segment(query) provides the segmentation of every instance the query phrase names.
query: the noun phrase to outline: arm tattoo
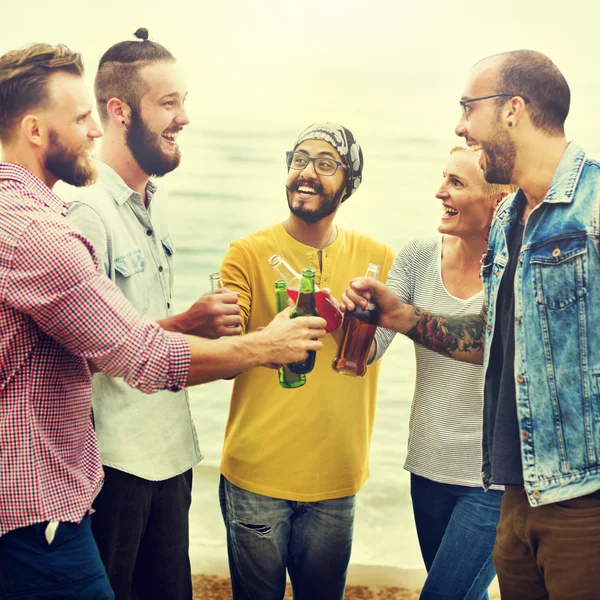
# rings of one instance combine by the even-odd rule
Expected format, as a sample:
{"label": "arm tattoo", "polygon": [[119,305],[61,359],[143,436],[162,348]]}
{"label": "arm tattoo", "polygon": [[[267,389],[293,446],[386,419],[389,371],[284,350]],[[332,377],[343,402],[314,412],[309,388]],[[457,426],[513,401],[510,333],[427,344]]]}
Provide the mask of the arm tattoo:
{"label": "arm tattoo", "polygon": [[418,322],[405,334],[414,341],[430,349],[450,357],[457,353],[467,353],[483,351],[484,334],[487,317],[487,312],[484,304],[479,315],[467,315],[462,317],[436,316],[417,307],[414,307],[414,312]]}

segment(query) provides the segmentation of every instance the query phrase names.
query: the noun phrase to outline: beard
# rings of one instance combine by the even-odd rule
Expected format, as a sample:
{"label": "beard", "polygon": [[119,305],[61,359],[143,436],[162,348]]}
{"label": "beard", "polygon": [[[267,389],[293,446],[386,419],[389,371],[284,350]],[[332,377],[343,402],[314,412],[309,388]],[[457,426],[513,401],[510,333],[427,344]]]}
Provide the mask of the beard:
{"label": "beard", "polygon": [[87,142],[76,149],[70,148],[62,143],[58,133],[54,130],[50,129],[49,134],[49,146],[45,158],[45,166],[46,170],[59,180],[61,180],[68,184],[78,187],[87,186],[93,184],[96,180],[98,175],[97,171],[91,162],[86,152],[92,148],[94,142]]}
{"label": "beard", "polygon": [[494,129],[491,136],[491,140],[481,145],[485,158],[483,167],[484,177],[487,182],[493,184],[510,184],[512,179],[516,158],[516,147],[514,143],[507,132],[497,125]]}
{"label": "beard", "polygon": [[[126,133],[126,143],[136,161],[142,170],[149,176],[161,177],[177,168],[181,159],[180,149],[176,146],[172,155],[166,154],[161,147],[161,136],[154,133],[148,128],[137,111],[132,109],[129,126]],[[171,127],[166,132],[177,132],[181,130],[180,126],[175,128]]]}
{"label": "beard", "polygon": [[311,210],[304,208],[304,202],[301,201],[300,206],[294,207],[291,200],[291,193],[297,191],[299,186],[308,183],[304,180],[300,179],[293,182],[290,186],[286,186],[286,193],[289,209],[292,214],[307,223],[316,223],[334,213],[341,203],[343,194],[345,190],[345,183],[335,192],[327,196],[323,196],[323,189],[321,185],[315,182],[309,184],[314,187],[316,191],[323,198],[320,205],[317,209]]}

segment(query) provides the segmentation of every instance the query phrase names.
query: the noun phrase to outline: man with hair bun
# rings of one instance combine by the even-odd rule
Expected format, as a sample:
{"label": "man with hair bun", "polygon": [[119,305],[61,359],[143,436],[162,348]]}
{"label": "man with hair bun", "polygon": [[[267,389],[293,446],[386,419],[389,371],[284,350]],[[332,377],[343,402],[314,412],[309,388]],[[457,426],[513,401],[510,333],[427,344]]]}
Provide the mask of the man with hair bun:
{"label": "man with hair bun", "polygon": [[[79,191],[70,208],[68,218],[92,242],[105,272],[140,312],[157,321],[164,329],[188,332],[206,338],[238,335],[241,330],[237,295],[226,290],[202,296],[187,313],[171,316],[174,247],[166,221],[166,191],[156,180],[179,166],[180,156],[177,138],[189,121],[184,105],[187,94],[184,78],[170,50],[148,38],[148,31],[143,27],[134,32],[138,40],[116,43],[101,57],[95,80],[96,102],[105,133],[96,164],[100,176],[97,184]],[[117,599],[127,600],[131,597],[182,600],[191,598],[192,590],[188,545],[188,516],[191,499],[192,469],[202,458],[185,388],[176,394],[165,391],[148,397],[119,380],[98,372],[94,377],[93,398],[95,425],[105,473],[104,485],[93,505],[92,529]]]}
{"label": "man with hair bun", "polygon": [[[91,505],[101,486],[103,473],[93,422],[91,367],[150,394],[167,389],[177,394],[182,388],[233,375],[246,368],[284,358],[285,362],[305,359],[307,351],[320,350],[325,321],[319,318],[289,319],[289,313],[280,315],[259,334],[210,340],[165,330],[138,312],[104,273],[103,257],[66,219],[67,206],[51,191],[59,179],[79,187],[93,182],[97,173],[88,156],[95,139],[103,134],[94,117],[84,82],[81,56],[62,45],[34,44],[0,55],[0,140],[3,160],[0,164],[0,598],[107,600],[115,598],[90,528]],[[198,324],[182,318],[178,324],[194,332]],[[170,404],[166,416],[181,414],[176,402]],[[166,597],[159,588],[156,596],[145,592],[145,597]],[[152,397],[145,395],[139,398],[141,406]],[[178,395],[173,398],[185,407],[185,399]]]}
{"label": "man with hair bun", "polygon": [[[266,369],[248,369],[235,378],[221,464],[220,500],[226,528],[233,596],[235,600],[282,600],[288,571],[296,600],[342,600],[353,537],[355,496],[369,476],[368,453],[374,416],[379,365],[371,367],[364,378],[342,377],[330,367],[336,351],[336,341],[329,335],[303,388],[281,389],[276,372]],[[365,272],[369,263],[379,264],[384,279],[395,257],[389,247],[366,235],[338,227],[333,223],[340,206],[358,190],[363,174],[363,151],[351,131],[335,122],[320,122],[306,128],[286,155],[287,177],[285,185],[289,215],[284,221],[233,242],[221,266],[224,283],[238,293],[244,332],[251,332],[267,324],[275,313],[274,283],[278,276],[268,263],[269,256],[279,252],[297,272],[307,266],[316,269],[316,283],[339,295],[351,275]]]}

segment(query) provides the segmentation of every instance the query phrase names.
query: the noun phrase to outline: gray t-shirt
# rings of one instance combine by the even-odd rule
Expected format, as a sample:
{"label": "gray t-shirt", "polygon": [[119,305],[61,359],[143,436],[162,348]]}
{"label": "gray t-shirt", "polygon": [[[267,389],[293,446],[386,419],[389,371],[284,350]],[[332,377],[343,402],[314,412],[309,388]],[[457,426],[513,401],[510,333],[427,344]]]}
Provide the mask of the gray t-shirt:
{"label": "gray t-shirt", "polygon": [[[475,487],[481,486],[483,378],[482,366],[457,361],[415,343],[417,370],[411,413],[407,456],[404,469],[437,482]],[[450,295],[443,284],[441,270],[442,236],[426,239],[416,239],[407,244],[398,254],[389,274],[387,284],[402,302],[413,304],[433,313],[457,316],[480,313],[483,300],[483,291],[465,300]],[[375,337],[377,345],[376,360],[383,355],[395,335],[392,331],[378,328]]]}

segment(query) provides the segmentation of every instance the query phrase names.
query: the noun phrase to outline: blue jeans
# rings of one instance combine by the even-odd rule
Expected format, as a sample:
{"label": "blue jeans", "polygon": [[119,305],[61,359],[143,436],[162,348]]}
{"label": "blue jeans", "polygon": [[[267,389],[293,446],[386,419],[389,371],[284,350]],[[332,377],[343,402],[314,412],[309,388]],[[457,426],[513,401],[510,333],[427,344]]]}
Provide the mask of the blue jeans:
{"label": "blue jeans", "polygon": [[492,556],[502,497],[502,491],[477,488],[438,483],[411,473],[411,493],[413,509],[419,542],[428,575],[420,596],[420,600],[488,600],[487,590],[495,575],[495,571]]}
{"label": "blue jeans", "polygon": [[0,537],[0,599],[40,600],[114,600],[114,595],[110,585],[91,531],[90,516],[85,516],[81,523],[60,523],[50,545],[46,539],[45,533],[48,523],[40,523],[12,531]]}
{"label": "blue jeans", "polygon": [[219,492],[221,507],[226,528],[233,600],[280,600],[284,597],[287,567],[292,585],[294,600],[342,600],[352,543],[355,502],[355,496],[314,502],[297,502],[273,498],[253,493],[237,487],[221,476]]}

